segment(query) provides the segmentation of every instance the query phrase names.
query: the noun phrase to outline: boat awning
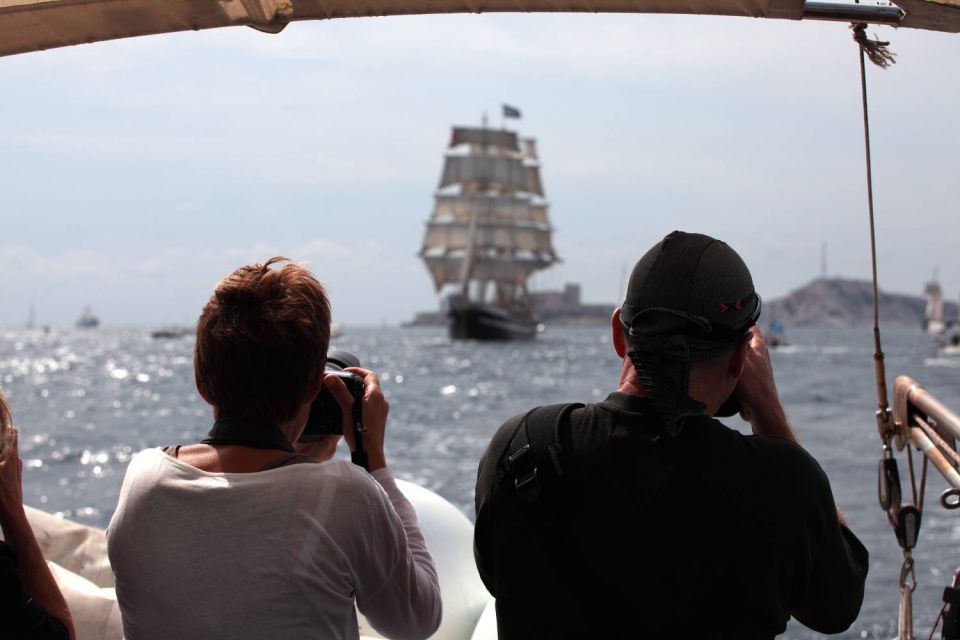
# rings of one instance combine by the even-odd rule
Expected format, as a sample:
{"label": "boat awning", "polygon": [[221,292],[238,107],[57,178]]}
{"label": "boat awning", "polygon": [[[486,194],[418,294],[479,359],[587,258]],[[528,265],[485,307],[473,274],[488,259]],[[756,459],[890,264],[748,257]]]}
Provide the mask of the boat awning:
{"label": "boat awning", "polygon": [[[0,0],[0,56],[128,37],[230,26],[248,26],[271,33],[280,32],[290,21],[359,17],[420,14],[501,12],[603,12],[720,15],[788,19],[816,18],[851,21],[853,15],[866,22],[896,22],[900,15],[896,7],[860,4],[790,0]],[[905,13],[898,26],[952,32],[960,32],[960,0],[897,0]]]}

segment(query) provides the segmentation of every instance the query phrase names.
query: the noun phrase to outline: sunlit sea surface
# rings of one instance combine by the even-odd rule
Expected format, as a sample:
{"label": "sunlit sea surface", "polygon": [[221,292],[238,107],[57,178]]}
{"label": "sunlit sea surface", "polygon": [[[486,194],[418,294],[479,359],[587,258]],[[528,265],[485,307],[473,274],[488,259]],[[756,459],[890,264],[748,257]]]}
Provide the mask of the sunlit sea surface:
{"label": "sunlit sea surface", "polygon": [[[86,524],[105,527],[112,514],[130,455],[146,447],[197,441],[211,425],[210,411],[195,392],[192,365],[193,338],[154,340],[146,329],[103,329],[82,331],[0,330],[0,385],[13,406],[15,422],[22,431],[21,453],[25,461],[25,502]],[[605,328],[551,329],[532,342],[503,344],[451,343],[441,328],[348,328],[335,345],[353,352],[379,374],[391,407],[388,428],[388,461],[399,476],[439,492],[471,517],[476,464],[492,432],[507,418],[534,405],[566,401],[599,401],[614,387],[619,367]],[[821,462],[831,480],[836,499],[871,554],[870,574],[862,616],[844,638],[889,638],[895,636],[901,554],[876,498],[876,475],[880,446],[874,419],[875,399],[871,332],[867,329],[795,329],[788,332],[791,345],[773,352],[774,365],[783,402],[804,446]],[[947,512],[937,505],[945,483],[931,472],[920,540],[916,553],[918,586],[915,594],[918,636],[925,637],[939,610],[942,590],[960,563],[960,513]],[[910,374],[949,404],[960,408],[960,358],[938,358],[932,340],[918,330],[888,329],[883,333],[889,376]],[[784,638],[822,638],[793,622]],[[900,458],[905,495],[910,494],[905,459]],[[712,523],[704,522],[703,535],[708,538]]]}

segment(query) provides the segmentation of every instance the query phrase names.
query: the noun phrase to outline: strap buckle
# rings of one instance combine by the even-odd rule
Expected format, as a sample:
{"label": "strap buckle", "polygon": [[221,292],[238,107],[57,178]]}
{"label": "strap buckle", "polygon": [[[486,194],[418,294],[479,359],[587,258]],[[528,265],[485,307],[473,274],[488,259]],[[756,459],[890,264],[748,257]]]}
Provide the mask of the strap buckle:
{"label": "strap buckle", "polygon": [[535,501],[539,497],[540,491],[540,485],[538,477],[538,468],[534,465],[532,469],[523,474],[518,474],[514,480],[514,486],[520,500],[527,503]]}
{"label": "strap buckle", "polygon": [[514,475],[514,488],[519,499],[524,502],[529,503],[537,500],[540,494],[540,484],[538,476],[538,468],[535,462],[530,444],[526,444],[504,459],[504,467],[507,472]]}

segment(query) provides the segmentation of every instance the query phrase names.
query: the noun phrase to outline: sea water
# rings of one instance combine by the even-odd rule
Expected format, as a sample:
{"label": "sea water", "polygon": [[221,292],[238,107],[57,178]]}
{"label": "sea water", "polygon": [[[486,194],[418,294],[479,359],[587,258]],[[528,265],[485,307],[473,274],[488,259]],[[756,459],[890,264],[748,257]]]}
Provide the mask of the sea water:
{"label": "sea water", "polygon": [[[15,423],[21,429],[25,503],[90,525],[105,527],[112,515],[127,462],[137,450],[160,445],[197,442],[212,424],[210,410],[197,395],[194,385],[191,338],[154,340],[144,328],[63,331],[0,330],[0,385],[13,407]],[[398,476],[437,491],[472,518],[476,465],[492,433],[507,417],[539,404],[602,400],[615,386],[620,367],[606,328],[552,329],[530,342],[492,344],[448,341],[442,328],[348,328],[335,346],[354,352],[379,375],[390,405],[387,439],[387,460]],[[788,331],[791,344],[772,353],[781,398],[803,445],[822,463],[849,524],[872,553],[865,601],[859,620],[842,638],[889,638],[895,635],[902,555],[876,497],[877,465],[881,450],[874,415],[876,402],[870,329],[795,329]],[[944,482],[931,469],[926,488],[926,506],[916,555],[918,587],[914,595],[918,634],[924,638],[941,607],[941,592],[960,563],[960,513],[946,511],[937,504]],[[883,335],[891,386],[894,375],[909,374],[948,404],[960,409],[960,358],[938,358],[932,339],[918,330],[888,329]],[[822,637],[792,622],[785,638]],[[911,494],[906,461],[900,457],[904,496]],[[708,540],[713,523],[703,522],[703,537]],[[748,431],[738,419],[727,424]]]}

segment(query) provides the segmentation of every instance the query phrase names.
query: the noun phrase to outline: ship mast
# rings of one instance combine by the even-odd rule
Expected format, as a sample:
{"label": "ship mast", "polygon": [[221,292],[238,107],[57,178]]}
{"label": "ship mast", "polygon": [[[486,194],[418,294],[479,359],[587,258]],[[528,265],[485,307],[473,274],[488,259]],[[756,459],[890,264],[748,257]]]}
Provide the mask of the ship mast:
{"label": "ship mast", "polygon": [[[472,275],[474,258],[476,247],[476,233],[478,214],[477,209],[472,209],[470,217],[466,245],[466,250],[461,277],[461,292],[463,296],[469,297],[469,283]],[[487,154],[487,141],[488,119],[487,113],[485,110],[482,115],[481,140],[481,153]],[[478,185],[478,192],[485,193],[490,186],[481,181]],[[480,294],[481,300],[485,291],[485,284]]]}

